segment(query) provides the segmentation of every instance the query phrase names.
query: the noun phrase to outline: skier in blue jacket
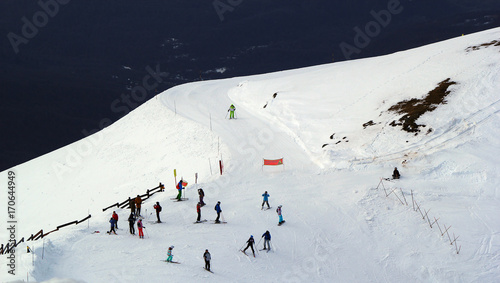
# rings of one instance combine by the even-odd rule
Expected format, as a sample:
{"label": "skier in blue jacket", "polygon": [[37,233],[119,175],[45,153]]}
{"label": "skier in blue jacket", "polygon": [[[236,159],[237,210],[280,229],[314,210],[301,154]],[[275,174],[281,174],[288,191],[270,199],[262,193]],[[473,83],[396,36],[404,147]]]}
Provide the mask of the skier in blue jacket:
{"label": "skier in blue jacket", "polygon": [[264,194],[262,194],[263,198],[263,201],[261,210],[263,209],[264,205],[264,203],[265,205],[266,203],[269,210],[270,206],[268,202],[268,197],[270,196],[266,190]]}
{"label": "skier in blue jacket", "polygon": [[271,249],[270,246],[271,235],[269,231],[266,231],[262,236],[264,239],[264,246],[263,250],[266,250],[266,242],[267,244],[267,249],[269,250]]}
{"label": "skier in blue jacket", "polygon": [[176,197],[178,201],[181,201],[182,194],[183,184],[184,181],[181,179],[178,183],[177,185],[178,193],[177,197]]}
{"label": "skier in blue jacket", "polygon": [[220,202],[219,200],[214,208],[215,209],[217,213],[217,217],[215,221],[215,223],[220,223],[219,217],[220,219],[220,214],[222,211],[220,207]]}
{"label": "skier in blue jacket", "polygon": [[108,234],[111,234],[111,232],[114,232],[112,233],[117,234],[115,230],[116,220],[112,217],[111,217],[109,222],[111,226],[110,231],[109,230]]}

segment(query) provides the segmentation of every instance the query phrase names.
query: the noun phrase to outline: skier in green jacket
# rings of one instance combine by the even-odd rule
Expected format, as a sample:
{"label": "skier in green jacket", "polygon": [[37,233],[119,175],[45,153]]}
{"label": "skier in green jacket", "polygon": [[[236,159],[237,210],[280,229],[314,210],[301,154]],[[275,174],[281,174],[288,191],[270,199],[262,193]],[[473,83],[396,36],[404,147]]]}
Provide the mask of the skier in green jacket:
{"label": "skier in green jacket", "polygon": [[229,119],[233,119],[235,118],[234,115],[235,110],[236,110],[234,105],[232,103],[230,107],[228,110],[229,113],[230,111],[230,115]]}

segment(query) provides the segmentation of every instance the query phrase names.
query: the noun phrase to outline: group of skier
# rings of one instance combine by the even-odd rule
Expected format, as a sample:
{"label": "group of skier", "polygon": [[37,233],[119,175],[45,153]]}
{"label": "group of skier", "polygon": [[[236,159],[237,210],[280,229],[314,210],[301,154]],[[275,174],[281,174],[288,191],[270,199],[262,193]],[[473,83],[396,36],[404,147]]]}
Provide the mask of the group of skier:
{"label": "group of skier", "polygon": [[[196,206],[197,216],[196,222],[194,223],[199,223],[207,221],[205,220],[201,220],[201,208],[207,204],[204,201],[205,194],[202,188],[198,188],[199,201]],[[220,219],[222,211],[221,207],[221,203],[222,202],[218,201],[214,208],[217,214],[217,216],[215,220],[215,223],[221,223]]]}
{"label": "group of skier", "polygon": [[[267,209],[266,210],[271,208],[269,204],[269,198],[270,196],[266,190],[263,195],[262,193],[263,201],[261,207],[261,211],[262,209],[263,211],[265,203],[267,205]],[[286,221],[283,220],[282,211],[282,205],[279,205],[276,211],[278,215],[279,221],[278,225],[280,225]]]}
{"label": "group of skier", "polygon": [[[264,241],[264,246],[262,250],[267,250],[267,251],[271,250],[270,242],[271,240],[271,235],[269,231],[268,230],[261,236],[261,240],[263,237]],[[251,235],[249,239],[247,241],[247,246],[241,251],[246,254],[246,250],[249,248],[251,248],[254,258],[255,256],[255,252],[254,248],[255,242],[253,235]]]}
{"label": "group of skier", "polygon": [[[142,222],[143,217],[140,215],[141,211],[142,200],[139,194],[137,197],[132,199],[129,198],[129,205],[131,212],[128,218],[130,234],[135,235],[135,225],[137,220],[137,226],[139,234],[139,238],[144,238],[143,230],[145,228]],[[117,222],[118,224],[118,216],[114,210],[112,216],[109,221],[111,225],[110,231],[108,231],[108,235],[112,233],[116,235],[117,234],[115,228],[118,229]],[[155,209],[157,218],[157,223],[161,223],[160,216],[160,212],[163,210],[159,202],[155,202],[157,203],[152,207]]]}
{"label": "group of skier", "polygon": [[[210,267],[211,255],[207,248],[203,254],[203,258],[205,262],[205,267],[204,267],[206,270],[211,272]],[[180,262],[174,261],[173,260],[173,256],[174,258],[173,251],[174,247],[173,245],[169,247],[167,251],[167,259],[164,261],[171,263],[178,263]]]}
{"label": "group of skier", "polygon": [[[142,200],[139,194],[137,197],[132,199],[129,198],[129,204],[131,212],[128,218],[130,234],[135,235],[135,225],[137,222],[137,226],[139,233],[139,238],[144,238],[143,230],[145,228],[142,222],[141,210]],[[197,217],[196,223],[202,222],[201,217],[201,208],[207,204],[204,201],[205,194],[202,188],[198,189],[199,200],[196,205]],[[264,241],[264,245],[262,250],[271,250],[271,233],[267,230],[261,237]],[[181,179],[176,185],[178,192],[176,197],[177,201],[182,201],[182,191],[187,186],[187,182]],[[254,250],[255,241],[252,234],[246,242],[246,247],[240,251],[246,254],[246,249],[251,248],[254,258],[255,256],[255,248]],[[112,217],[110,219],[111,228],[109,234],[113,233],[116,234],[118,216],[114,210]],[[211,272],[210,267],[211,255],[207,248],[203,255],[206,270]],[[264,210],[264,205],[267,206],[266,210],[272,208],[269,204],[269,198],[270,196],[266,190],[262,195],[263,199],[261,210]],[[214,208],[217,214],[215,221],[215,223],[221,223],[220,219],[222,211],[220,201],[218,201]],[[153,207],[156,211],[157,223],[161,223],[160,216],[162,208],[158,201]],[[179,263],[173,261],[173,250],[174,246],[173,245],[168,248],[166,262],[175,263]],[[285,222],[282,215],[282,207],[280,204],[276,209],[279,219],[278,226]],[[235,119],[234,113],[236,109],[234,105],[231,105],[228,111],[230,115],[228,119]]]}

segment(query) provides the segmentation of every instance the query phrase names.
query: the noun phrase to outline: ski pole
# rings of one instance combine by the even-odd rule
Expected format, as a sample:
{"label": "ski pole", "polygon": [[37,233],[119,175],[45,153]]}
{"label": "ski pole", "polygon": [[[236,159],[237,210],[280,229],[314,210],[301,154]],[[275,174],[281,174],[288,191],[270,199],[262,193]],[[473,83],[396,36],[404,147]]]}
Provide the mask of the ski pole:
{"label": "ski pole", "polygon": [[245,244],[238,250],[243,251],[243,247],[245,246]]}
{"label": "ski pole", "polygon": [[150,238],[148,233],[146,227],[143,227],[143,228],[146,232],[147,239],[148,238]]}
{"label": "ski pole", "polygon": [[221,217],[223,222],[226,222],[225,218],[221,210]]}
{"label": "ski pole", "polygon": [[262,236],[261,238],[257,244],[257,248],[258,246],[262,240]]}
{"label": "ski pole", "polygon": [[228,111],[225,116],[225,120],[226,119],[228,114],[229,114],[229,111]]}

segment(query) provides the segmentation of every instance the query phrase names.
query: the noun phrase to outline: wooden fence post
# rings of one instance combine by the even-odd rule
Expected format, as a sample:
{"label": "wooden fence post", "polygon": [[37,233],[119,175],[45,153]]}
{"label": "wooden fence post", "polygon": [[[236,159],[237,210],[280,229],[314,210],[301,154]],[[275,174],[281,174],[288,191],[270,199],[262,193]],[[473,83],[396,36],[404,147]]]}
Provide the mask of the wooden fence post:
{"label": "wooden fence post", "polygon": [[404,204],[401,200],[396,194],[397,193],[393,193],[397,188],[395,188],[390,192],[392,193],[396,196],[400,202],[404,205]]}
{"label": "wooden fence post", "polygon": [[412,204],[412,207],[415,212],[414,200],[413,193],[413,192],[411,189]]}
{"label": "wooden fence post", "polygon": [[401,188],[400,187],[400,191],[402,195],[407,206],[408,206],[408,204],[405,197],[403,192]]}

